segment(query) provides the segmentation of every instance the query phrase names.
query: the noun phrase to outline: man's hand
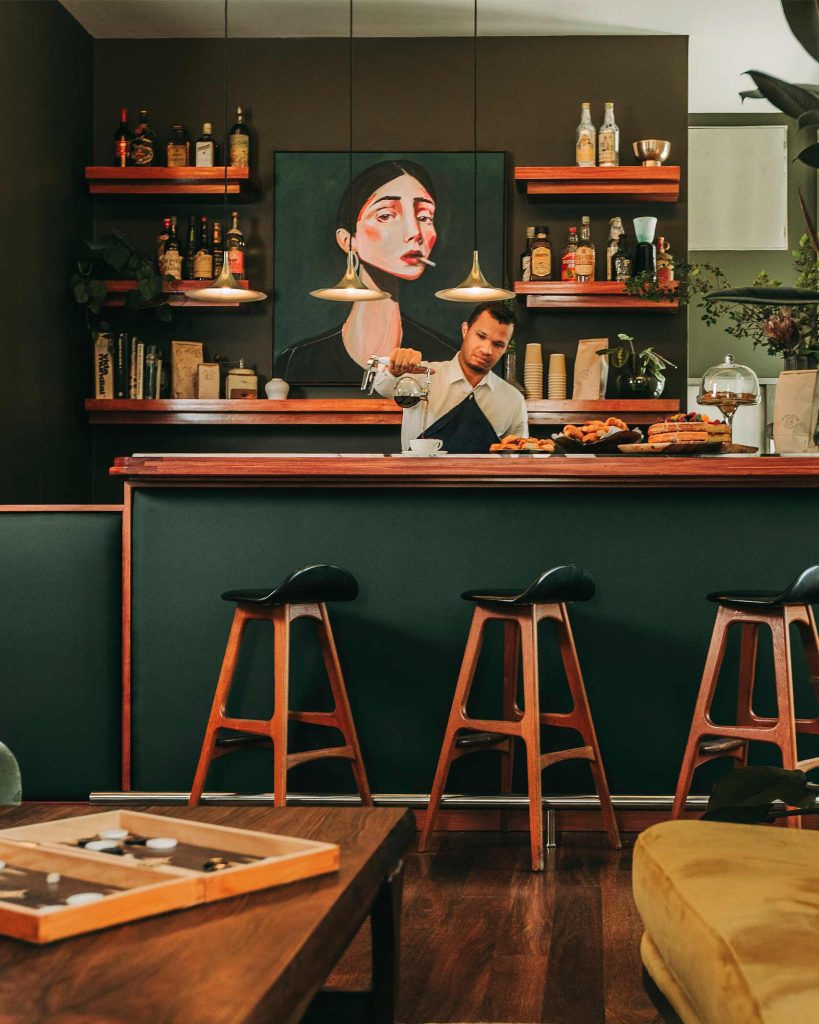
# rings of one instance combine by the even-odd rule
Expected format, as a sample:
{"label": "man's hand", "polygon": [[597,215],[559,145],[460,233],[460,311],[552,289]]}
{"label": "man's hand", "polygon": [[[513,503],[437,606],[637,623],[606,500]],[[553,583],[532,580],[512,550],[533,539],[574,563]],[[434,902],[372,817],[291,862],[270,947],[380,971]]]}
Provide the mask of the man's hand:
{"label": "man's hand", "polygon": [[425,368],[418,368],[423,358],[421,352],[410,348],[396,347],[389,355],[389,372],[394,376],[399,376],[406,373],[421,373],[425,372]]}

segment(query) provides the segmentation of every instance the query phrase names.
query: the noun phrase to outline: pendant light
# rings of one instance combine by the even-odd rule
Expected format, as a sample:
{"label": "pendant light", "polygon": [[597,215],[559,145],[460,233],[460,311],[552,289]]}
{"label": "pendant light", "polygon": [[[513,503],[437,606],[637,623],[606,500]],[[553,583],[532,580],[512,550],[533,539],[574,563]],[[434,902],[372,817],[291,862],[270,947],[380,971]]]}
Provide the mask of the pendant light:
{"label": "pendant light", "polygon": [[449,301],[474,303],[500,301],[515,298],[515,293],[506,289],[494,286],[487,281],[480,268],[478,245],[478,204],[477,189],[478,175],[477,130],[477,0],[474,0],[473,27],[473,204],[473,218],[474,244],[471,270],[465,279],[456,287],[440,290],[435,293],[437,298]]}
{"label": "pendant light", "polygon": [[352,186],[353,174],[353,0],[349,0],[349,153],[348,180],[349,206],[349,234],[346,271],[335,286],[310,291],[310,295],[320,299],[341,302],[379,301],[390,297],[388,293],[367,286],[362,280],[359,274],[359,258],[352,248],[352,238],[354,231]]}
{"label": "pendant light", "polygon": [[[263,292],[239,287],[229,265],[228,249],[225,243],[221,270],[217,278],[209,285],[187,292],[187,297],[203,303],[247,303],[265,300],[268,296]],[[228,0],[224,1],[223,89],[224,167],[224,191],[223,195],[225,231],[223,237],[227,241],[227,183],[229,152],[227,99],[228,81]]]}

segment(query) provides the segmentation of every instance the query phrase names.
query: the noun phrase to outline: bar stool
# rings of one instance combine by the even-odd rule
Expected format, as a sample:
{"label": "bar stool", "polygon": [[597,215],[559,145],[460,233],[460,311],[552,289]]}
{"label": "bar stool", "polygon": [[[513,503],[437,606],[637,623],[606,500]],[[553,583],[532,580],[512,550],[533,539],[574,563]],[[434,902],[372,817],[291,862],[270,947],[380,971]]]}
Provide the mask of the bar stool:
{"label": "bar stool", "polygon": [[[594,597],[595,582],[585,569],[576,565],[561,565],[545,571],[525,590],[480,588],[462,593],[463,598],[476,604],[418,849],[425,851],[437,816],[450,766],[455,760],[477,750],[495,749],[502,753],[501,793],[511,792],[515,737],[524,741],[527,760],[530,837],[533,870],[543,870],[544,860],[541,771],[550,765],[569,759],[584,759],[590,763],[611,847],[620,848],[620,839],[566,607],[567,601],[585,601]],[[466,708],[480,652],[486,623],[493,620],[504,621],[503,720],[482,720],[469,717]],[[559,648],[574,706],[569,713],[539,713],[537,625],[546,618],[556,621]],[[541,755],[540,725],[549,725],[576,730],[582,738],[582,745]],[[517,705],[518,656],[523,655],[523,709]]]}
{"label": "bar stool", "polygon": [[[301,568],[290,574],[274,590],[237,590],[223,593],[221,599],[237,603],[188,806],[198,806],[212,760],[232,751],[272,746],[274,765],[274,806],[286,805],[288,768],[310,761],[329,757],[349,760],[362,804],[373,805],[339,660],[325,602],[354,600],[358,594],[358,582],[350,573],[334,565],[318,564]],[[226,707],[245,627],[250,620],[270,621],[274,632],[274,711],[271,720],[239,719],[227,716]],[[335,707],[331,712],[289,711],[290,624],[297,619],[306,617],[317,620],[319,639]],[[343,745],[287,754],[287,726],[293,721],[338,729],[343,736]],[[223,731],[236,732],[238,736],[224,736]]]}
{"label": "bar stool", "polygon": [[[678,818],[684,810],[695,768],[718,757],[730,756],[742,764],[747,764],[749,740],[769,742],[780,749],[783,768],[807,770],[819,766],[819,757],[800,761],[797,754],[796,733],[819,735],[819,719],[799,719],[795,717],[789,626],[796,623],[804,647],[811,682],[819,700],[819,641],[811,605],[819,601],[819,565],[804,570],[784,591],[721,591],[709,594],[707,599],[719,605],[674,799],[672,817]],[[718,725],[711,719],[711,707],[726,647],[729,628],[737,623],[741,628],[737,725]],[[776,718],[759,717],[752,710],[759,627],[766,625],[771,629],[778,714]],[[801,820],[795,816],[786,819],[788,825],[799,828]]]}

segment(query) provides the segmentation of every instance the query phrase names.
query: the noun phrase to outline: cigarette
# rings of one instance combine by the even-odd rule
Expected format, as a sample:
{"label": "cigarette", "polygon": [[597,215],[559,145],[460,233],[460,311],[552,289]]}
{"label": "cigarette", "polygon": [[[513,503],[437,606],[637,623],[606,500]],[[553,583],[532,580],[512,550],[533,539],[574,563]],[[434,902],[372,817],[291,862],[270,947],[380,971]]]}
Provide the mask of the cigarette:
{"label": "cigarette", "polygon": [[416,259],[420,262],[430,267],[436,268],[437,264],[436,263],[426,258],[420,256]]}

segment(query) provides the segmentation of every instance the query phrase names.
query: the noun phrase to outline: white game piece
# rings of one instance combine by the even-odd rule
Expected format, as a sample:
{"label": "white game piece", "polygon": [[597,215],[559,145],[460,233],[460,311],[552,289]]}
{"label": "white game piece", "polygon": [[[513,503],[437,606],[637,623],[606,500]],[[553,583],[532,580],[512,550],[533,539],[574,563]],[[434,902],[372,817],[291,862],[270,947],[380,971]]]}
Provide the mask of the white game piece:
{"label": "white game piece", "polygon": [[119,828],[113,828],[109,829],[102,829],[98,834],[100,839],[109,840],[121,840],[127,837],[129,833],[127,830]]}
{"label": "white game piece", "polygon": [[47,874],[46,879],[47,884],[51,885],[55,885],[59,883],[61,879],[61,875],[57,872],[51,872]]}
{"label": "white game piece", "polygon": [[6,862],[2,860],[0,860],[0,870],[2,870],[6,868]]}
{"label": "white game piece", "polygon": [[157,850],[169,850],[175,848],[178,844],[177,839],[166,837],[147,838],[145,845],[147,848]]}
{"label": "white game piece", "polygon": [[112,840],[106,839],[102,839],[100,840],[95,840],[85,843],[85,849],[95,851],[107,851],[115,849],[118,849],[118,843]]}
{"label": "white game piece", "polygon": [[80,892],[67,897],[65,901],[67,905],[83,905],[93,903],[104,899],[104,894],[99,892]]}

